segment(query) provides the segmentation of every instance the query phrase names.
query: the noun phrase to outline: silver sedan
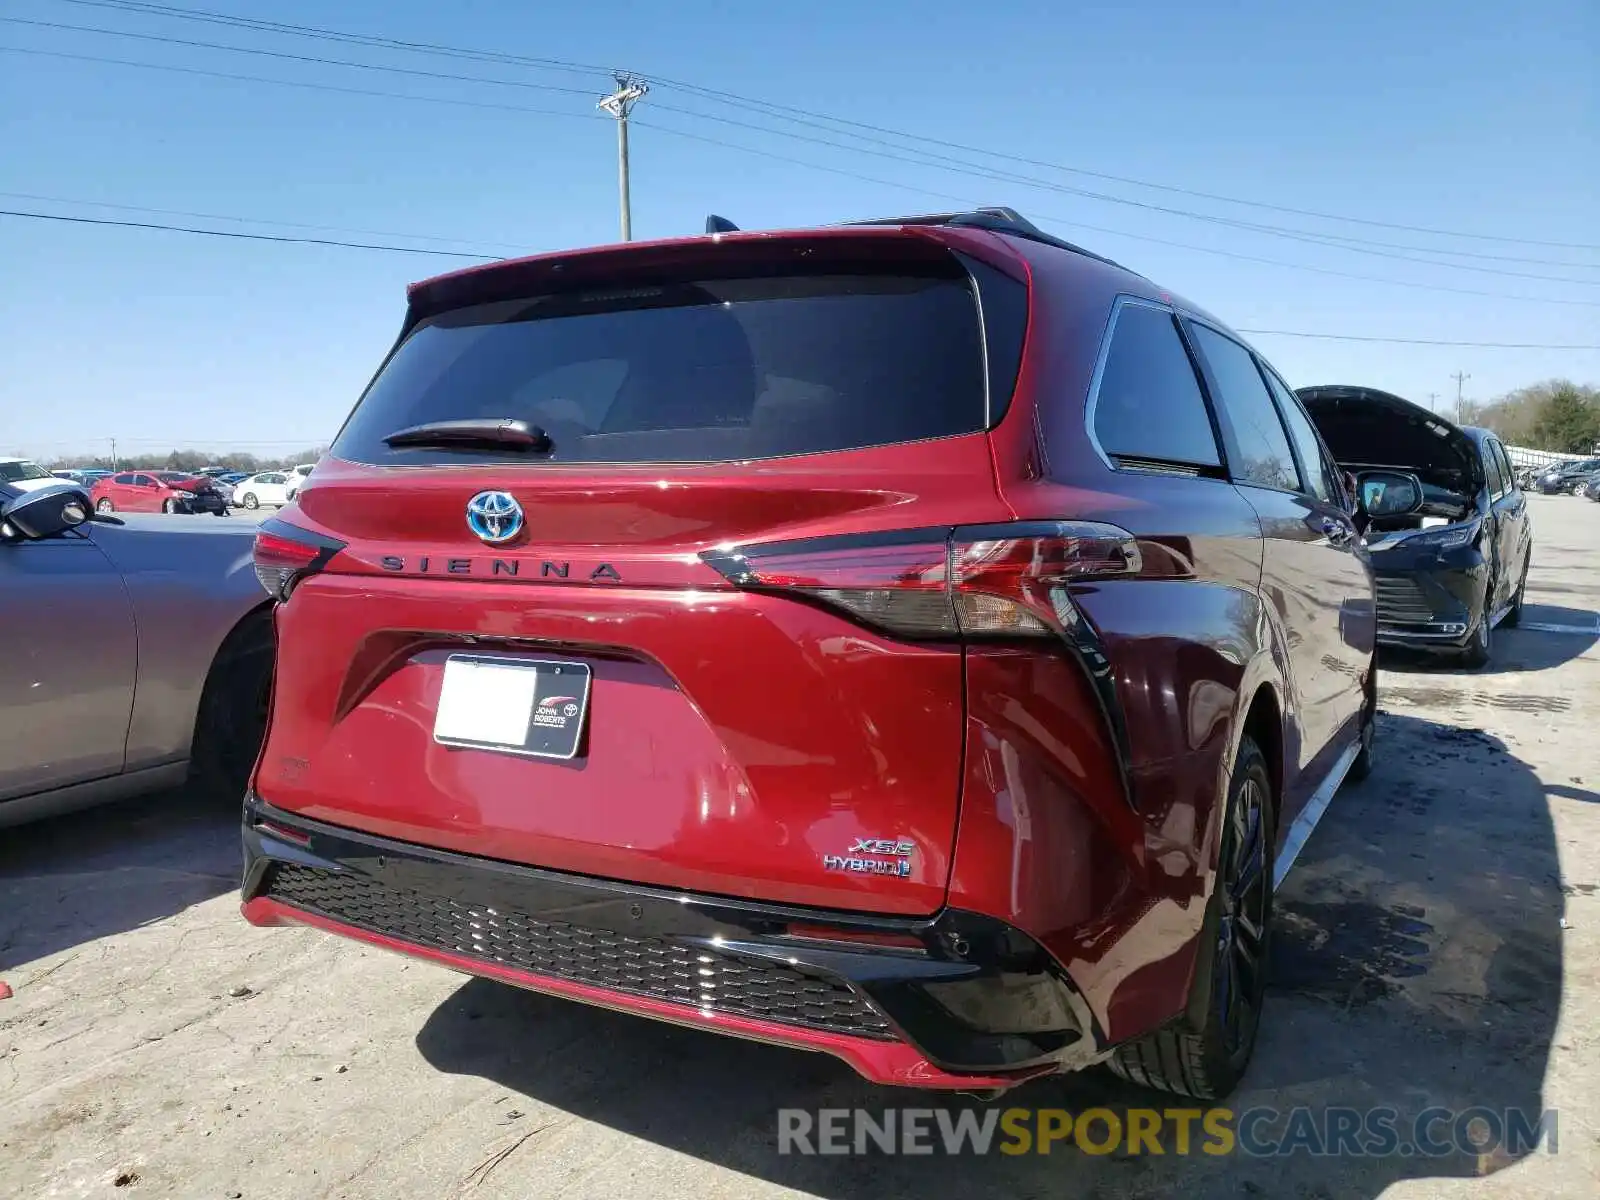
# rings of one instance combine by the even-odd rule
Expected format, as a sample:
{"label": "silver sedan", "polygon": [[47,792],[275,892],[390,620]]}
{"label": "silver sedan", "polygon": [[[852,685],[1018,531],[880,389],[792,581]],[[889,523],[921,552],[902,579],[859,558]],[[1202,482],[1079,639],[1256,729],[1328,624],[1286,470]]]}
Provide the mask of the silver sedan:
{"label": "silver sedan", "polygon": [[252,566],[253,523],[220,522],[204,517],[94,517],[83,489],[69,483],[25,493],[0,483],[0,826],[184,782],[192,774],[241,797],[262,736],[273,659],[270,607]]}

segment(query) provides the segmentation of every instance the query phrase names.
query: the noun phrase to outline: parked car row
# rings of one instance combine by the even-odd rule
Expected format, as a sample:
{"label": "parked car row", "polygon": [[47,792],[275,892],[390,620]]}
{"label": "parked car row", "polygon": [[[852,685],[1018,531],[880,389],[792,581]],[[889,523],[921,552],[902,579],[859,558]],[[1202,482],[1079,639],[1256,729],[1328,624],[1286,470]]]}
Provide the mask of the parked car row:
{"label": "parked car row", "polygon": [[33,490],[63,481],[75,483],[88,490],[94,510],[99,513],[124,512],[200,513],[228,514],[232,506],[254,510],[264,506],[281,507],[291,502],[312,471],[315,464],[300,464],[293,467],[250,474],[219,468],[205,468],[195,471],[142,469],[116,472],[95,468],[47,470],[24,458],[0,458],[0,481],[20,490]]}
{"label": "parked car row", "polygon": [[1536,486],[1542,494],[1575,494],[1586,495],[1595,478],[1600,475],[1600,456],[1571,460],[1550,466],[1536,476]]}

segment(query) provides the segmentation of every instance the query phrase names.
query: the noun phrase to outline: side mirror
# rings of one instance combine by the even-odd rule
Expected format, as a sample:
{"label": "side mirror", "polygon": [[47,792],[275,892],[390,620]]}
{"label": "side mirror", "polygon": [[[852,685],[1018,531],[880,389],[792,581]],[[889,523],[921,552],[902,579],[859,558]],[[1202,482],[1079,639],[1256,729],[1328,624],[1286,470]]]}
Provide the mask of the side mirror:
{"label": "side mirror", "polygon": [[0,507],[0,522],[14,530],[24,538],[35,540],[52,537],[83,524],[90,519],[92,509],[88,495],[78,484],[62,483],[23,493]]}
{"label": "side mirror", "polygon": [[1357,475],[1357,497],[1360,508],[1371,518],[1386,518],[1406,515],[1417,511],[1424,501],[1421,480],[1414,474],[1390,471],[1366,471]]}

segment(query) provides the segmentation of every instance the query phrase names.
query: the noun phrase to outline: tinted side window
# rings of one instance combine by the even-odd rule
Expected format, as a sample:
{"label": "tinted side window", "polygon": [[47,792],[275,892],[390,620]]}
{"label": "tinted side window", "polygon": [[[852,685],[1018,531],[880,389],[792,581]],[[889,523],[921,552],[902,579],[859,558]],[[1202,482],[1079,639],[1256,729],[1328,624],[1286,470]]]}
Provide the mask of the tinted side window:
{"label": "tinted side window", "polygon": [[1488,490],[1492,498],[1497,498],[1503,495],[1506,490],[1506,482],[1501,470],[1498,457],[1494,452],[1494,445],[1486,440],[1480,447]]}
{"label": "tinted side window", "polygon": [[133,474],[123,473],[115,476],[112,480],[113,483],[121,485],[130,485],[134,482],[134,478]]}
{"label": "tinted side window", "polygon": [[1269,370],[1264,372],[1269,387],[1277,400],[1282,417],[1298,456],[1307,491],[1321,501],[1331,503],[1342,493],[1342,487],[1335,491],[1335,484],[1331,476],[1330,466],[1314,426],[1292,393]]}
{"label": "tinted side window", "polygon": [[1119,309],[1094,403],[1094,433],[1103,451],[1114,458],[1143,459],[1216,468],[1222,464],[1210,418],[1195,371],[1170,311],[1130,302]]}
{"label": "tinted side window", "polygon": [[154,486],[155,480],[151,477],[144,474],[137,474],[133,476],[133,483],[137,486]]}
{"label": "tinted side window", "polygon": [[1509,461],[1508,456],[1502,443],[1496,441],[1492,443],[1508,490],[1513,490],[1516,485],[1516,473]]}
{"label": "tinted side window", "polygon": [[1301,486],[1287,434],[1251,353],[1238,343],[1202,325],[1192,325],[1196,343],[1216,382],[1219,402],[1226,412],[1239,446],[1241,462],[1232,464],[1232,476],[1239,482],[1281,490],[1300,491]]}

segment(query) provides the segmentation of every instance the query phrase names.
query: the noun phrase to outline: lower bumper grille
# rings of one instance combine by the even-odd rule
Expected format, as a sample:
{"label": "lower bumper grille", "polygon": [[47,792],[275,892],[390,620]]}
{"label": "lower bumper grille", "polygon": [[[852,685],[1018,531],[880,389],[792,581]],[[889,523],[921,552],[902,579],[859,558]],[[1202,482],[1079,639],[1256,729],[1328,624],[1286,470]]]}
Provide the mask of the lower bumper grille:
{"label": "lower bumper grille", "polygon": [[1435,620],[1434,612],[1426,597],[1416,583],[1408,578],[1378,576],[1376,582],[1377,617],[1381,625],[1425,625]]}
{"label": "lower bumper grille", "polygon": [[287,904],[366,930],[418,945],[607,990],[680,1004],[691,1010],[721,1013],[886,1040],[896,1037],[886,1017],[844,982],[812,976],[786,965],[732,956],[661,939],[629,937],[606,929],[543,921],[525,914],[468,906],[452,899],[388,886],[367,876],[280,863],[273,868],[264,894]]}

